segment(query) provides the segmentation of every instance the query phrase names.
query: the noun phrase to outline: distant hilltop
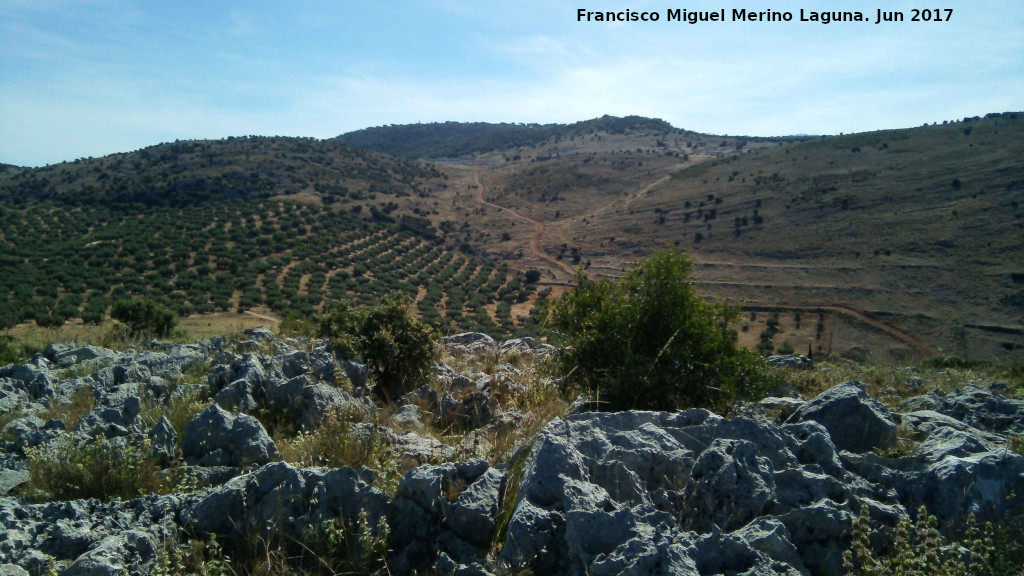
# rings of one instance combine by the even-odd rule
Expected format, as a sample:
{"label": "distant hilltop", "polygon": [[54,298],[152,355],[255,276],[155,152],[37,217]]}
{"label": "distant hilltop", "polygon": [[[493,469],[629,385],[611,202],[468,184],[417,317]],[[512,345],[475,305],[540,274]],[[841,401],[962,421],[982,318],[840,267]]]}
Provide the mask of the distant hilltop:
{"label": "distant hilltop", "polygon": [[640,131],[660,133],[670,133],[680,131],[664,120],[637,116],[617,117],[606,115],[599,118],[568,124],[523,124],[519,123],[451,122],[384,126],[368,128],[343,134],[334,139],[340,143],[359,148],[364,148],[408,158],[449,158],[496,150],[505,150],[521,146],[534,146],[546,140],[596,132],[619,134],[629,131]]}

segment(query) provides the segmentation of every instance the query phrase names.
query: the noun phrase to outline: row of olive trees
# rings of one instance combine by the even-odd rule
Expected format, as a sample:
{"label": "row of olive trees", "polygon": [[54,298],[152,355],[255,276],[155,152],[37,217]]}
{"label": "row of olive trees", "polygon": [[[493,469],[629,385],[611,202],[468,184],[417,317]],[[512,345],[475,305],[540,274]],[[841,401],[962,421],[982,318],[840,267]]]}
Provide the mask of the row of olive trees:
{"label": "row of olive trees", "polygon": [[[676,409],[686,407],[724,408],[736,400],[760,397],[775,383],[759,354],[737,348],[726,324],[738,316],[739,309],[703,301],[687,278],[692,266],[684,253],[669,250],[642,261],[622,280],[589,281],[580,273],[576,290],[551,304],[547,327],[553,337],[563,348],[557,359],[564,384],[590,392],[598,409]],[[414,316],[408,296],[393,293],[371,306],[356,308],[342,303],[318,319],[318,335],[330,339],[336,354],[364,359],[374,375],[379,396],[391,401],[421,384],[431,365],[438,332]]]}

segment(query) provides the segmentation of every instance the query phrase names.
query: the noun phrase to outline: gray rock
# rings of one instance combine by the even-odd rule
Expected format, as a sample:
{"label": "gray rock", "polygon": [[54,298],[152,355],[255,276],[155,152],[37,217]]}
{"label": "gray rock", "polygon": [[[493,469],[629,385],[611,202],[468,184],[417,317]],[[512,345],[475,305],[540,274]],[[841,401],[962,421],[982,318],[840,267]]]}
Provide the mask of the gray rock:
{"label": "gray rock", "polygon": [[771,396],[763,399],[759,402],[759,406],[767,411],[777,412],[779,416],[777,421],[785,421],[807,402],[799,398],[785,397],[777,397]]}
{"label": "gray rock", "polygon": [[145,427],[144,423],[140,417],[141,407],[141,400],[136,396],[129,396],[117,405],[108,405],[98,406],[80,418],[75,427],[75,431],[93,438],[102,437],[112,438],[144,433]]}
{"label": "gray rock", "polygon": [[18,486],[28,481],[30,477],[30,473],[27,461],[12,454],[0,454],[0,496],[4,496]]}
{"label": "gray rock", "polygon": [[797,508],[782,515],[778,518],[790,532],[791,540],[799,551],[803,563],[814,575],[839,576],[843,574],[841,559],[843,551],[847,548],[852,530],[852,523],[854,516],[849,510],[833,501],[825,499],[816,502],[805,507]]}
{"label": "gray rock", "polygon": [[803,370],[813,369],[814,363],[812,359],[802,355],[775,355],[767,357],[767,363],[774,368],[779,369],[805,369]]}
{"label": "gray rock", "polygon": [[355,390],[363,389],[367,386],[368,370],[365,364],[354,360],[343,360],[338,363]]}
{"label": "gray rock", "polygon": [[962,421],[975,428],[1002,434],[1024,434],[1024,400],[1007,398],[988,388],[976,385],[969,385],[945,396],[940,406],[935,407],[934,410]]}
{"label": "gray rock", "polygon": [[260,394],[270,379],[265,365],[270,363],[269,359],[265,359],[261,354],[247,353],[233,361],[230,367],[218,366],[211,370],[207,378],[211,394],[216,394],[230,384],[240,381],[246,382],[244,386],[248,392],[255,396]]}
{"label": "gray rock", "polygon": [[541,345],[536,340],[531,337],[523,337],[504,341],[500,344],[499,349],[503,352],[517,351],[524,352],[529,352],[538,349]]}
{"label": "gray rock", "polygon": [[259,405],[254,397],[254,393],[259,394],[254,388],[254,384],[247,380],[241,379],[227,385],[214,395],[214,399],[217,404],[226,410],[247,413],[256,409]]}
{"label": "gray rock", "polygon": [[[62,368],[66,368],[74,365],[89,362],[91,365],[102,366],[110,365],[116,361],[117,355],[114,351],[105,348],[87,345],[79,348],[66,350],[55,353],[51,359],[55,363]],[[44,355],[48,356],[44,350]]]}
{"label": "gray rock", "polygon": [[357,410],[363,407],[344,391],[328,384],[315,384],[302,387],[300,394],[294,399],[292,407],[296,415],[295,422],[300,429],[314,429],[330,414],[338,412],[346,408]]}
{"label": "gray rock", "polygon": [[731,531],[741,527],[762,514],[770,502],[775,499],[775,481],[772,475],[772,465],[766,460],[758,461],[755,444],[744,440],[715,439],[699,456],[691,470],[690,479],[683,496],[686,503],[684,507],[685,528],[699,532],[710,532],[716,527],[726,531]]}
{"label": "gray rock", "polygon": [[494,534],[504,488],[505,474],[488,466],[484,460],[419,467],[407,472],[400,483],[395,502],[396,515],[403,519],[393,535],[391,544],[397,552],[394,559],[396,570],[401,573],[428,568],[439,551],[460,564],[482,561],[485,557]]}
{"label": "gray rock", "polygon": [[260,422],[252,416],[241,414],[233,414],[225,411],[217,405],[213,405],[202,412],[186,424],[182,437],[181,447],[184,458],[191,464],[210,466],[240,466],[265,463],[277,458],[278,454],[277,448]]}
{"label": "gray rock", "polygon": [[360,514],[365,514],[373,531],[378,529],[388,513],[387,497],[372,486],[373,476],[372,471],[357,472],[347,467],[332,470],[314,469],[296,469],[285,463],[274,463],[262,467],[254,472],[235,478],[205,495],[181,512],[182,523],[191,533],[202,536],[215,534],[235,542],[245,542],[254,536],[267,539],[285,535],[301,539],[305,530],[331,520],[340,521],[345,530],[357,533]]}
{"label": "gray rock", "polygon": [[397,409],[390,419],[395,426],[406,429],[416,429],[423,426],[420,408],[414,404],[407,404]]}
{"label": "gray rock", "polygon": [[20,567],[13,564],[4,564],[0,566],[0,576],[30,576],[28,571]]}
{"label": "gray rock", "polygon": [[167,466],[174,462],[178,436],[171,423],[166,416],[161,416],[160,420],[148,431],[148,436],[152,443],[154,453],[156,454],[162,465]]}
{"label": "gray rock", "polygon": [[268,386],[268,404],[277,412],[291,415],[296,426],[302,429],[314,429],[330,414],[346,409],[360,412],[365,410],[364,404],[355,400],[343,390],[327,384],[314,382],[306,375],[300,375],[283,382],[273,380]]}
{"label": "gray rock", "polygon": [[444,462],[453,458],[455,454],[454,448],[441,442],[430,436],[410,431],[406,431],[399,435],[391,436],[392,447],[398,452],[400,468],[408,468],[430,463]]}
{"label": "gray rock", "polygon": [[881,403],[868,396],[865,390],[866,385],[862,382],[850,381],[830,388],[800,408],[786,422],[793,423],[816,421],[823,425],[828,431],[834,443],[839,449],[859,453],[867,452],[877,448],[887,448],[895,442],[897,428],[891,411]]}
{"label": "gray rock", "polygon": [[155,562],[160,548],[159,541],[151,534],[137,530],[130,530],[120,534],[109,536],[98,543],[95,547],[78,558],[63,572],[61,576],[120,576],[126,572],[132,575],[147,574]]}
{"label": "gray rock", "polygon": [[496,349],[497,345],[491,336],[481,333],[466,332],[454,335],[444,338],[444,344],[448,346],[461,348],[470,351],[492,349]]}
{"label": "gray rock", "polygon": [[276,337],[272,331],[265,327],[262,326],[244,330],[243,333],[250,341],[263,342],[272,342]]}
{"label": "gray rock", "polygon": [[30,398],[34,400],[53,395],[53,388],[56,380],[45,366],[37,366],[30,363],[24,365],[14,364],[0,367],[0,379],[6,378],[21,384],[14,384],[19,388],[25,391]]}
{"label": "gray rock", "polygon": [[744,541],[773,560],[780,562],[791,567],[803,576],[810,576],[811,573],[804,564],[788,530],[777,518],[767,516],[756,519],[734,533]]}
{"label": "gray rock", "polygon": [[89,523],[78,520],[59,519],[51,527],[45,541],[40,545],[40,549],[56,558],[76,558],[85,553],[91,548],[102,538],[100,534],[91,531]]}
{"label": "gray rock", "polygon": [[970,432],[952,427],[938,427],[920,445],[917,455],[894,470],[880,470],[885,479],[893,484],[907,508],[913,510],[922,504],[945,526],[961,528],[968,514],[973,514],[978,521],[998,523],[1004,519],[1024,516],[1024,502],[1016,496],[1024,485],[1024,457],[992,443]]}
{"label": "gray rock", "polygon": [[0,414],[10,413],[16,411],[24,404],[29,402],[30,398],[22,382],[7,378],[0,378]]}

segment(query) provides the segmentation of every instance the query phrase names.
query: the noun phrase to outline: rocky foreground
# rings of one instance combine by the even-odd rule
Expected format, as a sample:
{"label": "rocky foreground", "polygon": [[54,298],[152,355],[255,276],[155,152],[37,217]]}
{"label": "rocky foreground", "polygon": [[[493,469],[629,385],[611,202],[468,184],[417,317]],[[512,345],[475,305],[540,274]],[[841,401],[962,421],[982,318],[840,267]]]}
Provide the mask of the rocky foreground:
{"label": "rocky foreground", "polygon": [[[432,417],[482,431],[478,439],[515,425],[524,417],[494,400],[499,393],[523,393],[516,368],[499,364],[491,374],[463,373],[439,363],[436,382],[404,397],[379,433],[408,469],[392,497],[382,489],[377,473],[367,468],[299,468],[279,461],[278,448],[254,412],[286,414],[299,429],[313,429],[329,412],[374,410],[362,364],[336,358],[317,342],[282,339],[257,328],[245,340],[215,339],[194,345],[150,344],[147,350],[118,352],[96,347],[52,346],[27,364],[0,367],[0,414],[9,415],[0,444],[0,575],[43,574],[53,567],[61,576],[151,574],[169,539],[216,537],[226,549],[285,536],[298,541],[328,523],[384,537],[390,573],[513,574],[529,570],[536,574],[839,575],[856,516],[866,505],[876,540],[891,539],[895,525],[923,504],[949,536],[958,534],[970,514],[983,523],[1024,516],[1024,458],[1009,448],[1010,436],[1024,434],[1024,401],[1008,399],[991,388],[972,385],[945,395],[936,391],[906,400],[898,413],[868,396],[862,382],[844,382],[809,400],[783,395],[761,401],[756,417],[725,418],[707,411],[591,413],[578,406],[570,416],[555,420],[496,467],[481,459],[445,462],[470,451],[410,430],[423,418]],[[166,465],[188,470],[198,490],[108,502],[81,500],[36,503],[4,493],[30,494],[27,454],[69,442],[82,446],[99,438],[128,446],[143,440]],[[177,431],[166,417],[148,425],[141,415],[143,404],[185,393],[181,375],[209,369],[200,391],[215,401]],[[62,420],[39,417],[51,406],[69,403],[87,387],[96,403],[70,430]],[[462,335],[446,340],[451,349],[497,351],[499,345],[482,335]],[[550,354],[550,348],[523,338],[499,346],[530,355]],[[917,444],[912,452],[893,449],[906,437]]]}

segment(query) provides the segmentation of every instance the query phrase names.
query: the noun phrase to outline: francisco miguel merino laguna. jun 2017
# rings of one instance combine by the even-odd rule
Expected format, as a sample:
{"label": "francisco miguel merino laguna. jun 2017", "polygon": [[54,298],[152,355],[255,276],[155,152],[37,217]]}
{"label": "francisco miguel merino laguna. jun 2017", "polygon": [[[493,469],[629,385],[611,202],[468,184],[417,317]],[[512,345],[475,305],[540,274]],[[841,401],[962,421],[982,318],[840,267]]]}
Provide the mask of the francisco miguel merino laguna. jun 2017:
{"label": "francisco miguel merino laguna. jun 2017", "polygon": [[[876,24],[896,22],[944,22],[952,19],[953,9],[946,8],[924,9],[913,9],[908,12],[900,11],[884,11],[878,8],[872,18],[859,11],[819,11],[800,9],[797,17],[791,11],[732,9],[728,12],[723,8],[716,11],[690,11],[686,9],[666,9],[664,21],[694,24],[702,22],[813,22],[823,24],[839,22],[863,22]],[[662,22],[662,13],[655,11],[635,11],[630,9],[618,11],[590,11],[581,7],[577,12],[577,22]]]}

